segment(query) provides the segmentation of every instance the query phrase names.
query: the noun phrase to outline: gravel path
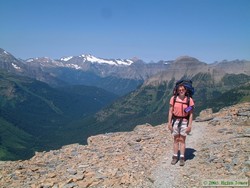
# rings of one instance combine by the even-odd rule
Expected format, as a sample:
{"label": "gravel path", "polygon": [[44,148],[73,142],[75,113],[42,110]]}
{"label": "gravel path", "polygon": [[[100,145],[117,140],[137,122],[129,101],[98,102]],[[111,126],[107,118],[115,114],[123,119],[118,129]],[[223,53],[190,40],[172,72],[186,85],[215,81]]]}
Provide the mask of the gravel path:
{"label": "gravel path", "polygon": [[159,188],[181,187],[186,187],[183,185],[179,185],[180,179],[180,178],[184,178],[183,174],[188,174],[188,171],[191,163],[195,160],[196,160],[195,155],[199,148],[198,144],[200,140],[205,133],[205,129],[208,123],[194,122],[193,121],[193,125],[192,132],[187,136],[186,141],[186,163],[184,167],[179,166],[179,162],[175,165],[171,165],[172,156],[173,152],[172,151],[172,147],[168,149],[167,148],[167,152],[165,156],[163,156],[162,160],[156,169],[152,172],[155,181],[154,182],[154,187]]}

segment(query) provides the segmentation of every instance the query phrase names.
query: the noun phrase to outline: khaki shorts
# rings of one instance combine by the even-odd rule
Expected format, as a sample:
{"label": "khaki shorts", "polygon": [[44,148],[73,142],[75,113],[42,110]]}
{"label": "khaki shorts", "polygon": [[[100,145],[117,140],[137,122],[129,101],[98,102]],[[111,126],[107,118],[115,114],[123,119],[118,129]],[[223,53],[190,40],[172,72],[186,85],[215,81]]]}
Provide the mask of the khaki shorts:
{"label": "khaki shorts", "polygon": [[179,120],[176,120],[173,126],[173,130],[172,135],[175,136],[179,135],[179,134],[183,136],[187,136],[186,130],[187,128],[187,121],[182,121],[180,128],[179,126],[178,128]]}

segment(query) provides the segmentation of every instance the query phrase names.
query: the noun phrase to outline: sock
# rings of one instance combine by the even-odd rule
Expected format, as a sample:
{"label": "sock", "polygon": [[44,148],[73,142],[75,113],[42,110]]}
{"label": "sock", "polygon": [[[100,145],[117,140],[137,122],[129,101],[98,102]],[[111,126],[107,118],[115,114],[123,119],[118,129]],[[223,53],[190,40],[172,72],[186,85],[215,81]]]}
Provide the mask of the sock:
{"label": "sock", "polygon": [[173,154],[173,156],[177,157],[178,155],[177,154]]}
{"label": "sock", "polygon": [[181,158],[184,158],[184,155],[180,155]]}

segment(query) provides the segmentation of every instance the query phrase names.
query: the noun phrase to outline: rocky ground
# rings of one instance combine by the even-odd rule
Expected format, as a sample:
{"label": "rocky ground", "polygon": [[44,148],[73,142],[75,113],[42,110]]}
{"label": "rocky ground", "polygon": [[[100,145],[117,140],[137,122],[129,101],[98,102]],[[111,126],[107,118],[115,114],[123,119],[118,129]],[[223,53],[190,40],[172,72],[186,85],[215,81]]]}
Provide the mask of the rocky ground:
{"label": "rocky ground", "polygon": [[212,182],[214,186],[218,180],[228,180],[228,182],[243,180],[248,180],[250,176],[250,103],[241,104],[221,109],[218,113],[214,113],[209,109],[203,111],[193,124],[193,128],[191,134],[187,137],[186,154],[186,164],[182,168],[178,162],[175,166],[170,164],[172,153],[172,138],[165,124],[154,127],[150,125],[139,125],[131,132],[110,133],[101,135],[93,136],[88,139],[88,145],[84,145],[74,144],[65,146],[60,149],[47,152],[37,152],[34,157],[28,160],[20,161],[0,161],[0,187],[6,188],[13,187],[38,187],[49,188],[96,187],[147,187],[151,188],[180,187],[200,187],[208,185]]}

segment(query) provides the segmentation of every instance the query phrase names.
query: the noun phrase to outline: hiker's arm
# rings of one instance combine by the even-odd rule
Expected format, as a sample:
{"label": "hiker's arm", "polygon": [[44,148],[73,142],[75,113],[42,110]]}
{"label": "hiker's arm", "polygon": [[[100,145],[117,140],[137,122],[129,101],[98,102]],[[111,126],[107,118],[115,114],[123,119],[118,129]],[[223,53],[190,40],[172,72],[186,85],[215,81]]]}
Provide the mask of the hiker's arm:
{"label": "hiker's arm", "polygon": [[188,125],[186,133],[187,131],[187,133],[191,132],[192,127],[193,113],[191,110],[189,117]]}
{"label": "hiker's arm", "polygon": [[171,104],[169,108],[168,119],[168,129],[172,131],[173,130],[172,125],[172,121],[173,111],[173,107]]}

